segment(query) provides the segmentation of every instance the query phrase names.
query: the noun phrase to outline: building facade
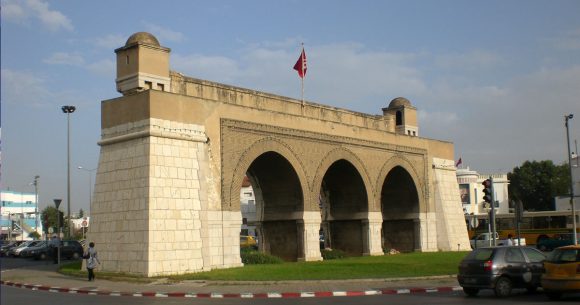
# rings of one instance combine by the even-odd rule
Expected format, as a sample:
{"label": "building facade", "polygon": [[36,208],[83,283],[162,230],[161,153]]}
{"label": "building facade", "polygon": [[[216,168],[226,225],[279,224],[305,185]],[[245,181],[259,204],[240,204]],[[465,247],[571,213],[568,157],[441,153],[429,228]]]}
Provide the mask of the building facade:
{"label": "building facade", "polygon": [[169,69],[170,48],[162,47],[152,34],[140,32],[131,36],[123,47],[117,49],[117,89],[123,96],[102,102],[100,154],[91,213],[91,228],[87,237],[98,245],[102,270],[152,276],[186,273],[241,266],[239,236],[243,229],[242,200],[245,176],[252,184],[256,215],[255,225],[260,250],[290,261],[321,261],[319,238],[320,227],[326,227],[330,246],[353,255],[382,255],[385,248],[412,251],[468,250],[469,246],[454,165],[454,148],[452,143],[419,137],[416,108],[406,98],[395,98],[383,109],[381,115],[371,115],[184,76]]}
{"label": "building facade", "polygon": [[483,201],[483,181],[492,177],[493,179],[493,184],[494,194],[496,202],[495,207],[497,214],[505,214],[514,212],[509,203],[509,195],[508,191],[509,181],[506,174],[480,174],[466,167],[466,169],[457,169],[457,180],[459,187],[463,214],[474,215],[489,213],[491,206]]}
{"label": "building facade", "polygon": [[0,196],[1,201],[0,212],[1,216],[0,220],[1,232],[1,238],[5,240],[29,240],[33,239],[28,235],[35,231],[42,235],[42,222],[36,217],[37,213],[36,195],[33,193],[25,193],[9,191],[1,191]]}

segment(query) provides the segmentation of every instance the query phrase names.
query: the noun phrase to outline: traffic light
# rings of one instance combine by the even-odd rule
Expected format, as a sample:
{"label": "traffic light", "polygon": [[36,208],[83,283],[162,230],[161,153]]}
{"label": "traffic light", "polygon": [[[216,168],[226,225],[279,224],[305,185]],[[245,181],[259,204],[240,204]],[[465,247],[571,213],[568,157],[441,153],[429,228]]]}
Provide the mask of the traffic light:
{"label": "traffic light", "polygon": [[484,193],[483,200],[491,206],[493,198],[492,197],[492,183],[491,179],[487,179],[483,181],[482,184],[484,186],[483,193]]}

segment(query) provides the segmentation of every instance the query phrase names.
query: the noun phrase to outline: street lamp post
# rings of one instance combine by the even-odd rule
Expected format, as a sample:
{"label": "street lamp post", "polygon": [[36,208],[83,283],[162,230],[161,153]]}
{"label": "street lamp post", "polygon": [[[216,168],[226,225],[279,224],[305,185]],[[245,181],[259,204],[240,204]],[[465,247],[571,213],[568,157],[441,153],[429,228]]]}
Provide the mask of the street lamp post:
{"label": "street lamp post", "polygon": [[85,171],[89,173],[89,215],[90,217],[90,213],[92,204],[92,173],[98,168],[91,169],[87,169],[82,166],[80,166],[76,167],[80,170],[81,170]]}
{"label": "street lamp post", "polygon": [[37,174],[34,178],[33,184],[35,188],[35,232],[38,232],[38,179],[41,178]]}
{"label": "street lamp post", "polygon": [[576,213],[574,201],[574,189],[573,185],[574,185],[572,170],[571,157],[570,147],[569,126],[569,120],[573,118],[573,114],[569,114],[564,116],[565,120],[566,133],[567,137],[567,147],[569,163],[570,179],[570,202],[572,210],[573,232],[573,241],[576,246],[578,243],[577,236]]}
{"label": "street lamp post", "polygon": [[67,114],[67,218],[68,228],[67,237],[70,237],[72,231],[70,214],[71,210],[70,205],[71,207],[70,184],[70,114],[76,110],[76,106],[61,106],[63,113]]}

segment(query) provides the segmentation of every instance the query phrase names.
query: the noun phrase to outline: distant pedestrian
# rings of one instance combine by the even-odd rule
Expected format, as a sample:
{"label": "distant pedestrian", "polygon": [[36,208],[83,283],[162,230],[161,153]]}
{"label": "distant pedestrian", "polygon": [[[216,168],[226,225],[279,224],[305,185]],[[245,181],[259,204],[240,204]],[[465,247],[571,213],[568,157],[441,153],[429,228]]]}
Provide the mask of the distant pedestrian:
{"label": "distant pedestrian", "polygon": [[515,242],[514,242],[512,234],[508,234],[507,242],[507,246],[511,246],[515,245]]}
{"label": "distant pedestrian", "polygon": [[59,253],[58,249],[60,245],[60,241],[59,238],[55,235],[53,235],[53,236],[49,243],[49,247],[51,248],[52,255],[54,264],[57,264],[58,262],[58,257]]}
{"label": "distant pedestrian", "polygon": [[87,267],[88,275],[88,279],[89,281],[93,281],[95,279],[94,270],[96,268],[97,264],[100,264],[97,253],[96,249],[93,247],[95,246],[93,242],[89,242],[89,247],[86,252],[83,256],[83,258],[87,259],[86,265]]}

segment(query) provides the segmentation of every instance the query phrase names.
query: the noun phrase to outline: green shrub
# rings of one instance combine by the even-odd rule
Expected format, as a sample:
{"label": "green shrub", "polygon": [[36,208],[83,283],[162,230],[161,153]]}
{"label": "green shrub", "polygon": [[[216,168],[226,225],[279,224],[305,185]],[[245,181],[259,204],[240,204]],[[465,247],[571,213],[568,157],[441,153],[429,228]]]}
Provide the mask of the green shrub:
{"label": "green shrub", "polygon": [[284,262],[281,258],[277,257],[250,249],[241,249],[241,258],[243,263],[247,265],[256,264],[279,264]]}
{"label": "green shrub", "polygon": [[329,249],[325,249],[321,251],[322,256],[324,260],[328,260],[345,258],[347,256],[345,252],[343,251],[334,249],[334,250]]}

